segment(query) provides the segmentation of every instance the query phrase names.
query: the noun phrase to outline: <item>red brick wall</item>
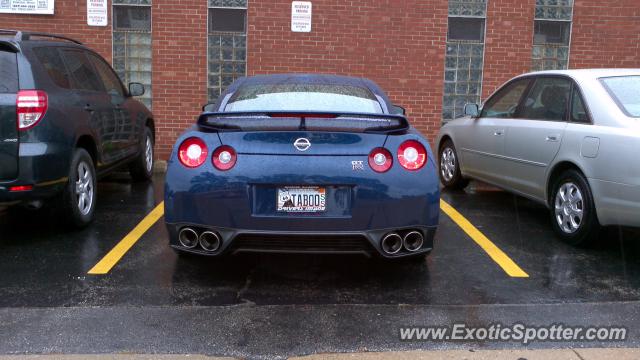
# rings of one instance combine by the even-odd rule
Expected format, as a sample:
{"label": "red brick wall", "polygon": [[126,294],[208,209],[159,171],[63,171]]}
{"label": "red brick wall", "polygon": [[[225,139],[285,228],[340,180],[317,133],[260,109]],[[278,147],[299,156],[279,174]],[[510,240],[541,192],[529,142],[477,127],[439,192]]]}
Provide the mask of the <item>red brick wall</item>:
{"label": "red brick wall", "polygon": [[440,127],[441,115],[444,60],[447,25],[448,0],[370,1],[321,0],[313,1],[312,33],[294,33],[290,32],[291,0],[251,0],[249,6],[248,53],[248,74],[259,74],[279,72],[318,72],[350,75],[370,78],[379,84],[389,95],[394,102],[405,107],[412,123],[425,134],[433,137]]}
{"label": "red brick wall", "polygon": [[[250,0],[248,15],[248,73],[253,74],[284,72],[323,72],[368,77],[379,83],[396,103],[407,108],[410,119],[425,135],[433,137],[440,126],[448,0],[379,0],[375,1],[313,0],[313,29],[311,33],[291,33],[290,28],[291,1],[287,0]],[[176,137],[187,127],[193,124],[207,98],[207,69],[206,58],[207,0],[154,0],[152,10],[153,42],[153,105],[158,137],[158,156],[165,160]],[[576,0],[569,67],[640,67],[640,8],[635,0]],[[530,70],[535,0],[490,0],[488,5],[484,70],[483,98],[509,78]],[[56,0],[55,16],[0,14],[0,27],[59,33],[76,38],[111,60],[111,1],[109,1],[109,27],[90,27],[86,25],[86,0]]]}
{"label": "red brick wall", "polygon": [[176,138],[185,129],[194,124],[201,111],[201,107],[207,102],[207,4],[206,0],[153,0],[152,12],[153,64],[152,86],[153,90],[153,112],[155,117],[157,140],[157,153],[160,158],[167,159]]}
{"label": "red brick wall", "polygon": [[488,0],[486,31],[482,97],[483,100],[506,81],[519,74],[531,71],[531,63],[533,36],[533,24],[536,0]]}
{"label": "red brick wall", "polygon": [[590,0],[575,0],[569,67],[574,68],[632,67],[636,68],[640,67],[640,5],[639,0],[612,0],[608,1]]}
{"label": "red brick wall", "polygon": [[[55,15],[36,15],[0,14],[0,29],[14,29],[54,33],[68,36],[82,42],[89,47],[98,52],[109,61],[111,60],[112,46],[112,37],[111,26],[103,27],[91,27],[87,26],[86,17],[86,0],[59,0],[55,2]],[[111,22],[111,11],[109,11],[109,25]],[[109,0],[109,9],[111,5],[111,1]]]}

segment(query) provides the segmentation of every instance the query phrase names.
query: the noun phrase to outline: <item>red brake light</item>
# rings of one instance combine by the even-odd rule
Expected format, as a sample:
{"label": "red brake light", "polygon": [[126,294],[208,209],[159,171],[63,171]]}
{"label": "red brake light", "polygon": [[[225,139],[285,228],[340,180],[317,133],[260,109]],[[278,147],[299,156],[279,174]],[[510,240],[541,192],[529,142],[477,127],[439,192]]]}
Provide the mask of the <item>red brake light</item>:
{"label": "red brake light", "polygon": [[217,148],[214,152],[212,158],[213,163],[216,168],[223,171],[229,170],[235,166],[237,159],[237,155],[235,151],[231,146],[224,145]]}
{"label": "red brake light", "polygon": [[13,186],[9,188],[9,191],[12,192],[20,192],[29,191],[33,190],[33,185],[22,185],[20,186]]}
{"label": "red brake light", "polygon": [[393,162],[393,158],[391,153],[387,149],[383,148],[374,148],[369,155],[368,161],[371,168],[376,172],[383,173],[389,170],[392,166]]}
{"label": "red brake light", "polygon": [[36,125],[44,116],[48,107],[48,98],[46,92],[39,90],[22,90],[18,92],[16,102],[17,126],[19,130],[26,130]]}
{"label": "red brake light", "polygon": [[196,137],[192,137],[188,138],[182,142],[179,148],[179,159],[181,163],[185,166],[190,168],[194,168],[198,167],[204,163],[206,159],[208,154],[208,150],[203,140]]}
{"label": "red brake light", "polygon": [[424,166],[427,161],[427,153],[425,148],[420,142],[413,140],[407,140],[400,145],[398,149],[398,159],[402,167],[408,170],[418,170]]}
{"label": "red brake light", "polygon": [[281,118],[335,118],[339,115],[334,114],[318,113],[320,114],[308,113],[273,113],[269,114],[270,117]]}

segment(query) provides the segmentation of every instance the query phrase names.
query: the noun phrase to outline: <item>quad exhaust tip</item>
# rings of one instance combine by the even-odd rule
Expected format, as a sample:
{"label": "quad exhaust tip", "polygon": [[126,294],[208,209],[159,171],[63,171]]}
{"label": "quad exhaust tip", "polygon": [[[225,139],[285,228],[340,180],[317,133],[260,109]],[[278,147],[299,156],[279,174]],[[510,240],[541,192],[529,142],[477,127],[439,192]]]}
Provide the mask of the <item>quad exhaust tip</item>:
{"label": "quad exhaust tip", "polygon": [[398,253],[402,248],[403,244],[403,240],[401,236],[396,233],[388,233],[381,241],[381,248],[386,254],[391,255]]}
{"label": "quad exhaust tip", "polygon": [[198,244],[198,235],[194,229],[186,227],[182,229],[181,229],[178,235],[178,239],[181,245],[187,248],[191,249],[197,246]]}
{"label": "quad exhaust tip", "polygon": [[213,252],[217,251],[220,247],[221,243],[220,237],[215,233],[211,231],[205,231],[200,235],[199,239],[199,243],[202,248],[203,249],[208,252]]}
{"label": "quad exhaust tip", "polygon": [[414,252],[420,250],[424,243],[424,237],[420,232],[416,231],[411,231],[405,235],[403,241],[403,245],[406,250],[410,252]]}

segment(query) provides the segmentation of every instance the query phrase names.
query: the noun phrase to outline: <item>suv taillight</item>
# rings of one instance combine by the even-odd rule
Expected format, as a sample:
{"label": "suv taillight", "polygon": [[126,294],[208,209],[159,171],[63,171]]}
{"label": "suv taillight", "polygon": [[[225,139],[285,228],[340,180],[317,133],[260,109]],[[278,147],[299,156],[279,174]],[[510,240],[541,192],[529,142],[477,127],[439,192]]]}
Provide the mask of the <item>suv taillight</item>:
{"label": "suv taillight", "polygon": [[17,126],[19,130],[26,130],[36,125],[44,116],[48,107],[48,98],[46,92],[39,90],[22,90],[18,92],[16,102]]}

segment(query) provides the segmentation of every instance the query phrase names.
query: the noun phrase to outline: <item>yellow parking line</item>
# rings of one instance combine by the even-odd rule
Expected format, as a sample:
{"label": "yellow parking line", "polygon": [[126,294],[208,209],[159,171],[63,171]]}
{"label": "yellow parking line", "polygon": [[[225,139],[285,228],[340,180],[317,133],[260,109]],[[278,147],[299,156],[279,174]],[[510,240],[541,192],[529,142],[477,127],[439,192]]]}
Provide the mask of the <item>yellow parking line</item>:
{"label": "yellow parking line", "polygon": [[108,273],[128,251],[142,236],[145,232],[159,220],[164,214],[164,202],[162,202],[152,211],[127,235],[108,253],[88,272],[88,274],[97,275],[103,275]]}
{"label": "yellow parking line", "polygon": [[461,214],[444,200],[440,200],[440,207],[458,226],[464,230],[466,234],[470,237],[511,277],[527,278],[530,276],[523,270],[505,253],[501,250],[473,225]]}

